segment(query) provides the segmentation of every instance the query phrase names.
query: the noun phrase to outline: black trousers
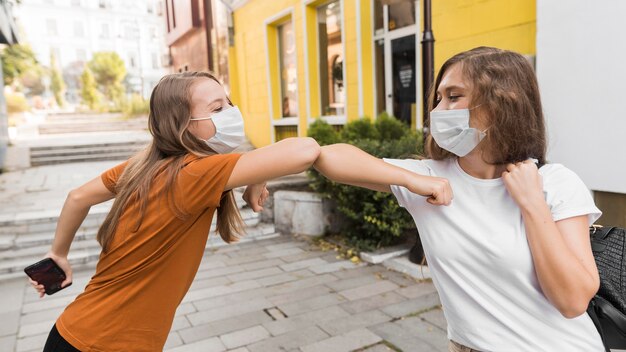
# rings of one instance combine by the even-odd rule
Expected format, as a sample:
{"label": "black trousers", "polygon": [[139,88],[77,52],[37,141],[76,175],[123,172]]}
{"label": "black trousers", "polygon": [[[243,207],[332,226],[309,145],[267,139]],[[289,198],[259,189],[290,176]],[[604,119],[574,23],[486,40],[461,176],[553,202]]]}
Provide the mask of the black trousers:
{"label": "black trousers", "polygon": [[81,352],[74,347],[63,338],[59,333],[55,324],[51,330],[43,350],[43,352]]}

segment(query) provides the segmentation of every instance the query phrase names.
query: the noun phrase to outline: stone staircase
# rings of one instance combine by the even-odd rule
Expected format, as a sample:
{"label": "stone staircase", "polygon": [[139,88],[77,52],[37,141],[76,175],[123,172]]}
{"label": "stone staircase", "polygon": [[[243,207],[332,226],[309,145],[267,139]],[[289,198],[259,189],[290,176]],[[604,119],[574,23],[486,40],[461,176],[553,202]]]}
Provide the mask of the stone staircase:
{"label": "stone staircase", "polygon": [[[27,266],[41,259],[48,251],[53,240],[59,211],[55,210],[36,214],[23,215],[21,218],[0,222],[0,281],[18,277],[25,277],[23,269]],[[94,265],[97,261],[100,254],[100,246],[95,238],[100,225],[105,218],[112,203],[108,202],[103,204],[93,207],[85,220],[77,232],[69,254],[69,258],[74,270]],[[239,242],[244,242],[262,238],[268,238],[278,236],[273,223],[267,223],[261,222],[261,214],[257,213],[246,207],[241,197],[242,189],[237,189],[235,196],[243,219],[246,225],[246,234]],[[207,246],[208,249],[226,245],[218,235],[214,233],[216,216],[214,217]]]}
{"label": "stone staircase", "polygon": [[135,118],[124,118],[120,113],[68,113],[64,114],[51,114],[47,115],[45,121],[38,126],[39,135],[52,134],[94,132],[143,130],[147,130],[148,125],[146,116]]}
{"label": "stone staircase", "polygon": [[149,143],[143,140],[141,141],[127,141],[91,144],[52,145],[46,146],[36,146],[30,147],[30,158],[31,166],[37,166],[76,162],[114,160],[123,160],[128,158],[144,148]]}

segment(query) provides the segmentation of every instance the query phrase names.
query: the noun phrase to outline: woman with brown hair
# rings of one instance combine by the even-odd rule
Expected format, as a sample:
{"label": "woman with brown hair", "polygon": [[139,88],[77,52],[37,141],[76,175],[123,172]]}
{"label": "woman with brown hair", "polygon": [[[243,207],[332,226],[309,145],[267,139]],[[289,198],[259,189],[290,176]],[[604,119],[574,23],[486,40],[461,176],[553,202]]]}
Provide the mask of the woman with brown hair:
{"label": "woman with brown hair", "polygon": [[537,81],[531,66],[521,54],[494,48],[480,47],[456,55],[446,61],[439,72],[431,94],[430,133],[427,142],[427,160],[384,160],[421,175],[437,176],[448,180],[455,198],[447,207],[433,206],[427,198],[410,192],[400,185],[363,182],[362,175],[381,170],[383,162],[349,145],[324,146],[315,164],[329,179],[385,192],[393,192],[399,203],[411,213],[418,228],[434,283],[439,293],[447,323],[450,351],[604,351],[602,341],[586,311],[587,305],[599,288],[599,276],[591,250],[588,228],[601,214],[586,187],[576,174],[560,164],[549,164],[538,169],[535,163],[545,164],[546,134]]}
{"label": "woman with brown hair", "polygon": [[[245,140],[242,116],[237,107],[233,107],[222,86],[211,74],[200,72],[186,72],[164,76],[154,89],[150,98],[149,129],[154,138],[147,149],[69,193],[60,215],[52,247],[48,254],[66,273],[67,278],[62,284],[63,288],[72,282],[72,272],[67,257],[74,236],[92,205],[116,198],[97,235],[102,251],[94,275],[83,292],[61,314],[49,335],[44,351],[161,351],[164,345],[177,308],[190,286],[203,256],[213,215],[217,209],[217,230],[224,241],[230,244],[242,233],[242,221],[233,197],[232,188],[248,185],[243,197],[254,211],[259,211],[268,194],[264,182],[280,176],[302,172],[310,167],[319,156],[320,146],[311,138],[292,138],[242,154],[228,154]],[[427,195],[442,184],[439,179],[417,175],[389,164],[372,182],[397,182],[416,192]],[[43,298],[44,286],[30,280]]]}

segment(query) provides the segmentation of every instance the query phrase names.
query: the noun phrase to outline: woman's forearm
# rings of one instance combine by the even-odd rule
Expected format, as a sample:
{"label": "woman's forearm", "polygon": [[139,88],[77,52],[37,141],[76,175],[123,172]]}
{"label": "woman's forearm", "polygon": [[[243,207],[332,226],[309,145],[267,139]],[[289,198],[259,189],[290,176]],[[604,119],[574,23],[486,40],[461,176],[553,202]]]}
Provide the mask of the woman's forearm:
{"label": "woman's forearm", "polygon": [[385,190],[389,191],[388,185],[398,185],[407,187],[409,178],[414,175],[409,171],[390,164],[363,151],[358,148],[348,144],[334,144],[321,147],[321,151],[319,156],[313,165],[313,167],[326,177],[336,182],[355,185],[382,185],[387,186]]}
{"label": "woman's forearm", "polygon": [[559,229],[552,219],[550,211],[546,204],[531,206],[522,209],[523,218],[532,255],[539,283],[548,300],[566,317],[571,318],[578,316],[586,310],[589,301],[597,291],[599,282],[597,276],[592,274],[584,263],[568,247]]}
{"label": "woman's forearm", "polygon": [[90,206],[83,203],[75,190],[68,194],[65,202],[59,217],[51,250],[51,252],[58,256],[67,257],[72,242],[77,231],[88,214]]}

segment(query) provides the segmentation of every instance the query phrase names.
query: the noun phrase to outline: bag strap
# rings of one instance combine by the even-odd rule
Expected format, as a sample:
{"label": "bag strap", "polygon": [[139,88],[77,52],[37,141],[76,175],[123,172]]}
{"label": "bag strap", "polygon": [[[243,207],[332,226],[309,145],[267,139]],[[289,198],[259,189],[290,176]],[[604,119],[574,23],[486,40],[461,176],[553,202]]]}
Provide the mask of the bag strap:
{"label": "bag strap", "polygon": [[604,347],[606,352],[611,352],[610,350],[606,345],[604,333],[596,311],[597,307],[596,299],[596,295],[590,302],[587,309],[587,312],[597,330],[598,331],[602,341]]}

